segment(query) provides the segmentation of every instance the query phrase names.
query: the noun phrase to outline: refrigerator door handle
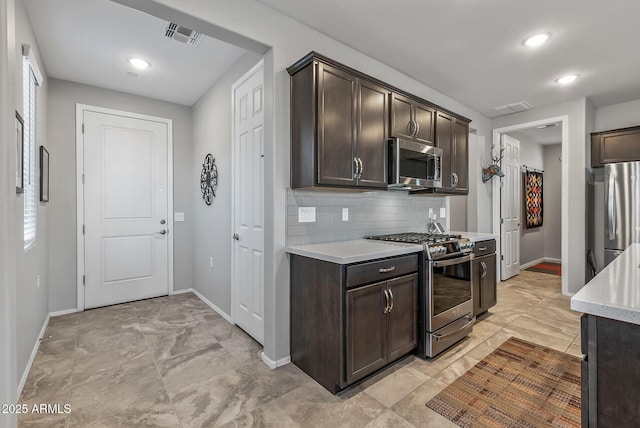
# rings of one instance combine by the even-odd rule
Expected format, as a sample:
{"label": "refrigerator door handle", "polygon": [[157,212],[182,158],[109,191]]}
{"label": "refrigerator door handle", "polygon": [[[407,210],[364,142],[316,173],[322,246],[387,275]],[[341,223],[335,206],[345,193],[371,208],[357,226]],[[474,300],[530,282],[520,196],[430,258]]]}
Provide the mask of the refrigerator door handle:
{"label": "refrigerator door handle", "polygon": [[615,205],[615,179],[614,174],[611,173],[609,176],[608,197],[608,204],[609,240],[615,239],[616,220]]}

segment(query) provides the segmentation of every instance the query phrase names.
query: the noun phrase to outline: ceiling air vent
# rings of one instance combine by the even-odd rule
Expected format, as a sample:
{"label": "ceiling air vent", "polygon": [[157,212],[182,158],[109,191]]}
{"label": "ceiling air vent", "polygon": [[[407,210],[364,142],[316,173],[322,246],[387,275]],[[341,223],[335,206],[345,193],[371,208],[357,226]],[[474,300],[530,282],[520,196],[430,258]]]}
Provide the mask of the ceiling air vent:
{"label": "ceiling air vent", "polygon": [[532,108],[527,102],[523,101],[517,102],[501,106],[494,108],[494,111],[502,115],[528,110]]}
{"label": "ceiling air vent", "polygon": [[169,23],[167,27],[165,32],[165,36],[190,46],[198,46],[201,41],[201,34],[195,31],[185,27],[179,25],[174,23]]}

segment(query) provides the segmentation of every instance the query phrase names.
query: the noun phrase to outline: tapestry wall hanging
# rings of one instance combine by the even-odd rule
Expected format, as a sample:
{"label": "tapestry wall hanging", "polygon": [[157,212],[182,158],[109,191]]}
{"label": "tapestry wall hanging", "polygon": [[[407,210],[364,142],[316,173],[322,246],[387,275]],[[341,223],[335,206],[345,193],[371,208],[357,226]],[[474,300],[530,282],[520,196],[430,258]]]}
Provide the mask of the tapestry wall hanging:
{"label": "tapestry wall hanging", "polygon": [[541,227],[543,223],[543,172],[531,171],[527,170],[524,174],[525,176],[524,183],[525,189],[524,189],[526,224],[526,228],[532,228]]}

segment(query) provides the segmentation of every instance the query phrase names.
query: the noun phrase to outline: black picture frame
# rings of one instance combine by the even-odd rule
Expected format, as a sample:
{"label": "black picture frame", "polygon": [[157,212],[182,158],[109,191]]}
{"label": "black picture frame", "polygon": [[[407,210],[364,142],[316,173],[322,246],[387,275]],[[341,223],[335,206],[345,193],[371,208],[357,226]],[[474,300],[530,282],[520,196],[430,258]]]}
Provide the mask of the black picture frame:
{"label": "black picture frame", "polygon": [[16,193],[21,195],[24,191],[24,122],[20,114],[16,110],[15,115],[16,116],[15,123],[16,147]]}
{"label": "black picture frame", "polygon": [[49,152],[44,146],[40,146],[40,202],[49,202]]}

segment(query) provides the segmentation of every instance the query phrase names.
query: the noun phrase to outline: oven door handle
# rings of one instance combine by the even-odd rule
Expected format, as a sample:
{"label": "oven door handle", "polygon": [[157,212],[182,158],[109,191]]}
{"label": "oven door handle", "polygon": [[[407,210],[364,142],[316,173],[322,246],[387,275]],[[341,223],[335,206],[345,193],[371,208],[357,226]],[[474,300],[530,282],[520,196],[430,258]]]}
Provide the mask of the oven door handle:
{"label": "oven door handle", "polygon": [[477,317],[468,315],[464,317],[467,319],[467,322],[461,327],[452,332],[446,334],[442,334],[434,333],[433,336],[436,340],[437,341],[445,340],[449,337],[453,336],[466,329],[470,327],[475,323]]}
{"label": "oven door handle", "polygon": [[466,262],[471,260],[474,258],[474,254],[470,254],[465,256],[447,260],[439,261],[435,261],[431,262],[434,267],[444,267],[458,264]]}

